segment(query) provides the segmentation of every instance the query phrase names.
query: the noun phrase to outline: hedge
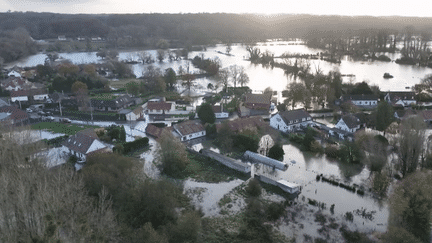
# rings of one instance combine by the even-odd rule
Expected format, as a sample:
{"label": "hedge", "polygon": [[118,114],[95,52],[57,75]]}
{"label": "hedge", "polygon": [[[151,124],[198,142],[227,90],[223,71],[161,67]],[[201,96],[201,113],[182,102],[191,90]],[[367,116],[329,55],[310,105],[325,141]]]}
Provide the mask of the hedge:
{"label": "hedge", "polygon": [[[122,143],[123,149],[123,154],[127,154],[135,150],[139,149],[148,145],[149,143],[149,139],[146,137],[144,137],[131,142],[128,142]],[[114,152],[117,152],[115,146],[113,149]]]}

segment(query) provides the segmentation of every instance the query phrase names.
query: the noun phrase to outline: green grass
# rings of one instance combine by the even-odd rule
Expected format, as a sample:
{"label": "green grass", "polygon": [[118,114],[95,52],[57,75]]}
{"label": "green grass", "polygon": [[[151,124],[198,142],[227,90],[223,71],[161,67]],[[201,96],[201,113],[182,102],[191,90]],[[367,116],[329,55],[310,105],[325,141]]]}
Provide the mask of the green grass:
{"label": "green grass", "polygon": [[109,85],[114,88],[120,89],[122,88],[126,88],[126,84],[130,82],[134,82],[139,83],[141,82],[141,80],[132,78],[129,78],[125,79],[121,79],[117,81],[109,81]]}
{"label": "green grass", "polygon": [[188,153],[188,155],[190,162],[187,167],[183,172],[182,178],[192,178],[199,182],[217,183],[222,182],[227,182],[237,178],[245,180],[249,178],[249,174],[245,174],[232,169],[214,160],[192,153]]}
{"label": "green grass", "polygon": [[43,130],[50,131],[56,133],[61,133],[69,135],[73,135],[82,130],[89,128],[98,128],[99,126],[82,125],[70,124],[66,124],[54,122],[43,122],[31,125],[31,129],[38,130]]}

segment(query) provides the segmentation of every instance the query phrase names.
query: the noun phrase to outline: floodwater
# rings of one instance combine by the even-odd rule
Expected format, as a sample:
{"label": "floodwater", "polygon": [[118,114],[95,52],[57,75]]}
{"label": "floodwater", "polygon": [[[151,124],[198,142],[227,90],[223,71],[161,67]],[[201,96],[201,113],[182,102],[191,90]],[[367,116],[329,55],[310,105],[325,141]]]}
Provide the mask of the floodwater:
{"label": "floodwater", "polygon": [[[308,153],[304,153],[292,144],[282,146],[285,152],[284,161],[289,164],[289,168],[285,171],[275,170],[261,165],[257,170],[258,174],[263,174],[268,177],[278,180],[283,179],[287,181],[300,184],[303,188],[296,200],[305,200],[307,203],[309,198],[325,204],[328,211],[332,204],[336,204],[334,210],[335,214],[343,215],[347,212],[352,212],[354,215],[354,223],[360,226],[364,229],[383,231],[387,230],[387,222],[389,214],[386,199],[380,200],[374,198],[367,193],[363,197],[357,194],[340,187],[334,186],[328,183],[320,181],[316,181],[316,174],[322,174],[327,178],[332,178],[337,179],[346,184],[350,184],[365,185],[371,172],[363,166],[348,165],[327,159],[326,156],[316,156]],[[376,211],[373,214],[373,220],[367,219],[353,213],[358,210],[369,212]]]}
{"label": "floodwater", "polygon": [[[347,56],[342,59],[340,65],[319,60],[310,60],[312,72],[319,69],[325,73],[337,69],[343,74],[352,74],[356,77],[345,77],[344,82],[357,82],[366,81],[370,84],[378,85],[382,91],[401,91],[418,83],[428,74],[432,73],[432,68],[407,65],[399,65],[393,61],[400,57],[400,53],[385,53],[393,60],[392,62],[372,61],[357,61]],[[278,91],[284,90],[288,83],[293,82],[292,78],[285,75],[282,69],[276,68],[272,69],[253,64],[246,60],[248,56],[245,46],[239,44],[232,46],[231,57],[217,52],[225,52],[225,45],[219,45],[207,48],[207,51],[194,52],[189,53],[189,58],[203,54],[205,58],[218,58],[224,68],[233,65],[238,65],[243,66],[250,79],[249,87],[253,90],[263,90],[268,87]],[[278,56],[286,52],[292,53],[311,54],[315,54],[323,50],[310,48],[297,41],[293,42],[275,41],[276,42],[257,43],[257,47],[263,52],[268,50]],[[95,52],[79,52],[77,53],[59,53],[60,57],[71,60],[75,64],[102,62],[103,60],[97,57]],[[172,61],[165,60],[162,62],[156,62],[152,65],[164,69],[171,67],[177,72],[181,65],[186,70],[188,66],[191,73],[199,73],[198,69],[193,67],[188,60]],[[46,54],[37,54],[7,65],[11,67],[15,65],[24,67],[29,66],[35,66],[39,64],[43,64],[46,57]],[[119,60],[137,60],[137,53],[141,51],[119,51]],[[131,68],[137,77],[140,77],[148,65],[138,64],[131,64]],[[195,80],[204,87],[210,82],[215,82],[211,79],[204,78]],[[383,75],[386,71],[395,77],[392,79],[384,79]],[[156,50],[148,50],[149,53],[156,57]],[[281,58],[275,60],[282,62]]]}

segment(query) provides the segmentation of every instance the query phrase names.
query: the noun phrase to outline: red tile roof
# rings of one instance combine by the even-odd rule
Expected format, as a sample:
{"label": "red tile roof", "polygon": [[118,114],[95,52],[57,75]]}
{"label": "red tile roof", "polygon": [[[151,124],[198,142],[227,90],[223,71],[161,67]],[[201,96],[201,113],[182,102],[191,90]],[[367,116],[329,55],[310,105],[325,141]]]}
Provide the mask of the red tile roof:
{"label": "red tile roof", "polygon": [[271,99],[271,94],[252,94],[248,93],[250,94],[246,94],[245,104],[262,104],[269,105],[270,107]]}
{"label": "red tile roof", "polygon": [[155,126],[151,124],[148,124],[146,128],[146,133],[156,138],[159,138],[161,135],[163,131],[163,128],[160,128]]}
{"label": "red tile roof", "polygon": [[16,107],[12,106],[3,106],[1,107],[0,108],[0,112],[4,112],[11,113],[10,117],[16,122],[22,121],[23,120],[27,120],[28,118],[28,114],[25,112]]}
{"label": "red tile roof", "polygon": [[[233,132],[238,132],[248,127],[261,127],[266,125],[266,124],[263,119],[264,118],[258,117],[251,117],[249,118],[245,118],[237,119],[230,121],[228,121],[228,125]],[[222,124],[217,124],[217,130],[219,130],[222,126]]]}

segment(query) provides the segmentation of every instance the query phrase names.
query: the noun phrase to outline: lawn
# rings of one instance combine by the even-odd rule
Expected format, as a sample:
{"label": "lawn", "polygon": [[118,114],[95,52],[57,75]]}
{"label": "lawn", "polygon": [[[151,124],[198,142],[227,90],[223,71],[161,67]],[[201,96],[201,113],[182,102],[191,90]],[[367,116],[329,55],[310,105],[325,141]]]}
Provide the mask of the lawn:
{"label": "lawn", "polygon": [[113,100],[117,98],[119,96],[115,95],[114,95],[110,93],[102,93],[100,94],[93,95],[89,98],[93,99],[102,100]]}
{"label": "lawn", "polygon": [[126,79],[121,79],[117,81],[109,81],[109,85],[114,88],[119,89],[126,88],[126,84],[130,82],[133,82],[140,83],[142,80],[130,78]]}
{"label": "lawn", "polygon": [[43,130],[50,131],[54,133],[61,133],[69,135],[73,135],[82,130],[89,128],[98,128],[99,126],[82,125],[70,124],[66,124],[54,122],[43,122],[31,125],[31,129],[38,130]]}

